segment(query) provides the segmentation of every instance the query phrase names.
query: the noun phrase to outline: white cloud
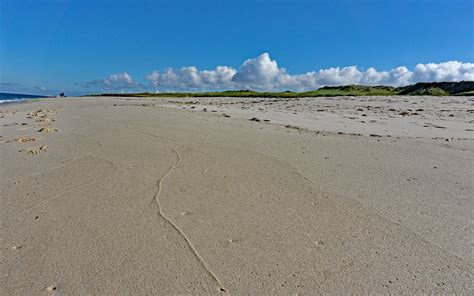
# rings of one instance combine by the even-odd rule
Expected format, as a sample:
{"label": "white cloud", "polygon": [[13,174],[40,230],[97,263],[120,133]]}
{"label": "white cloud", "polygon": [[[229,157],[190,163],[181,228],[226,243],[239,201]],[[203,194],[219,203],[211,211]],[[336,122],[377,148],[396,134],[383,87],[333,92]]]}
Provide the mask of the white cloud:
{"label": "white cloud", "polygon": [[449,81],[470,80],[474,80],[474,63],[463,63],[456,61],[450,61],[446,62],[437,64],[436,63],[420,64],[416,65],[413,75],[415,80],[418,81],[430,82],[435,81]]}
{"label": "white cloud", "polygon": [[249,59],[244,62],[237,73],[233,76],[232,81],[247,88],[266,89],[272,89],[279,84],[279,80],[289,79],[291,77],[285,77],[287,71],[283,68],[279,68],[277,62],[271,59],[268,53],[264,53],[253,59]]}
{"label": "white cloud", "polygon": [[[200,70],[193,66],[183,67],[179,69],[169,68],[163,71],[153,71],[146,76],[152,90],[161,92],[166,91],[183,91],[190,90],[195,91],[241,89],[250,89],[264,91],[290,90],[297,91],[311,90],[326,86],[332,86],[353,84],[402,86],[419,82],[474,80],[474,64],[451,61],[440,63],[417,64],[412,71],[403,65],[387,71],[380,71],[372,67],[364,70],[356,66],[338,67],[318,70],[300,74],[289,74],[285,68],[279,67],[277,62],[271,59],[269,53],[264,53],[254,58],[246,60],[237,70],[229,66],[219,66],[211,70]],[[108,91],[113,90],[129,91],[144,90],[144,86],[136,82],[128,73],[113,74],[103,80],[97,80],[85,83],[82,86]]]}
{"label": "white cloud", "polygon": [[190,66],[192,67],[184,67],[176,71],[175,69],[169,68],[162,73],[155,71],[146,76],[147,79],[155,88],[168,89],[172,90],[177,89],[192,89],[196,90],[209,89],[221,89],[227,87],[233,87],[232,79],[235,75],[237,71],[231,67],[223,66],[219,66],[212,70],[207,70],[199,71],[196,67]]}
{"label": "white cloud", "polygon": [[110,75],[104,82],[108,84],[120,83],[125,84],[133,84],[134,82],[132,77],[126,72],[123,73],[115,74]]}
{"label": "white cloud", "polygon": [[212,89],[244,89],[248,88],[258,90],[293,90],[298,91],[314,89],[327,85],[331,86],[352,84],[401,86],[418,82],[474,80],[474,64],[451,61],[442,63],[418,64],[412,72],[406,66],[400,66],[388,71],[379,71],[371,67],[364,71],[356,66],[340,67],[325,69],[299,74],[289,74],[285,68],[279,67],[277,62],[271,59],[269,53],[264,53],[255,58],[246,60],[237,71],[231,67],[220,66],[213,70],[200,71],[195,67],[184,67],[176,71],[170,68],[161,73],[155,70],[146,77],[155,88],[172,90],[193,89],[197,90]]}
{"label": "white cloud", "polygon": [[115,91],[120,90],[118,91],[129,90],[137,90],[141,88],[141,85],[134,80],[127,72],[112,74],[108,76],[108,78],[101,80],[95,80],[83,83],[82,87],[96,89],[103,91],[109,91],[113,90]]}

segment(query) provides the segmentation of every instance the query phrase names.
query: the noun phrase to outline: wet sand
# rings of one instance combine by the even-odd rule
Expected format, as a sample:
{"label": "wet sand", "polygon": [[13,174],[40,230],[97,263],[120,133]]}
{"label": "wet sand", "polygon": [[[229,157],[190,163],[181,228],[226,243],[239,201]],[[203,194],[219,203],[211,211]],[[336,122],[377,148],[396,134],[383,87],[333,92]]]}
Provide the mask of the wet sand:
{"label": "wet sand", "polygon": [[474,131],[473,98],[447,97],[324,98],[291,100],[214,98],[210,99],[91,98],[42,99],[31,103],[0,105],[1,193],[1,237],[0,294],[242,294],[280,294],[457,293],[472,294],[473,260]]}

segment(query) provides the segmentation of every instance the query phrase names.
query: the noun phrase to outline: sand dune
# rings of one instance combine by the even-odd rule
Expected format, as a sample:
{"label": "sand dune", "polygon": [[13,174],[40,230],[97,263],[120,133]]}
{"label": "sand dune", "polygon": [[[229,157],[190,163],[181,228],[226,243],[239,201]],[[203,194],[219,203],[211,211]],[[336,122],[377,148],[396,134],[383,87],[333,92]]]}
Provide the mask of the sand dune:
{"label": "sand dune", "polygon": [[[2,106],[1,129],[1,231],[2,263],[0,268],[1,294],[297,294],[442,293],[471,294],[474,259],[472,255],[473,226],[474,159],[472,98],[322,98],[291,101],[268,99],[138,99],[118,98],[65,98]],[[48,123],[44,128],[54,132],[39,133],[35,123]],[[22,153],[26,149],[45,153]]]}

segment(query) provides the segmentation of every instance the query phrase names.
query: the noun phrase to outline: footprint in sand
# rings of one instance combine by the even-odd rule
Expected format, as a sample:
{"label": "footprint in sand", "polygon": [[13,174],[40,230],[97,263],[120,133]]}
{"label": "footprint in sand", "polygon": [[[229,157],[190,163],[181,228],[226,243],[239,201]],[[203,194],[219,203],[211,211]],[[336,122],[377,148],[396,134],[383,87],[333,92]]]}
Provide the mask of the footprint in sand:
{"label": "footprint in sand", "polygon": [[19,142],[23,142],[21,143],[27,142],[31,142],[36,141],[36,138],[32,137],[24,136],[22,136],[14,139],[16,140],[14,141]]}
{"label": "footprint in sand", "polygon": [[48,123],[55,122],[55,119],[49,118],[39,118],[34,121],[36,122]]}
{"label": "footprint in sand", "polygon": [[33,148],[25,149],[20,150],[20,152],[27,152],[29,154],[38,154],[42,153],[46,151],[46,145],[44,145],[42,146],[37,148]]}
{"label": "footprint in sand", "polygon": [[59,130],[55,128],[42,127],[44,128],[42,128],[39,130],[37,131],[40,132],[48,132],[46,133],[51,132],[55,132]]}

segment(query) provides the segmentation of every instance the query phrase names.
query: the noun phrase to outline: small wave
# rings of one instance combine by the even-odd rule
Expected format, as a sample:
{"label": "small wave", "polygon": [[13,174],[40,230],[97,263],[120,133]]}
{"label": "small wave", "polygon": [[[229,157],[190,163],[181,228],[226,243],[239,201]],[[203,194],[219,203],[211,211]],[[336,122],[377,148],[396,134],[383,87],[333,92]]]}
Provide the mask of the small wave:
{"label": "small wave", "polygon": [[19,102],[29,100],[32,98],[13,98],[11,99],[0,99],[0,104],[9,103]]}

